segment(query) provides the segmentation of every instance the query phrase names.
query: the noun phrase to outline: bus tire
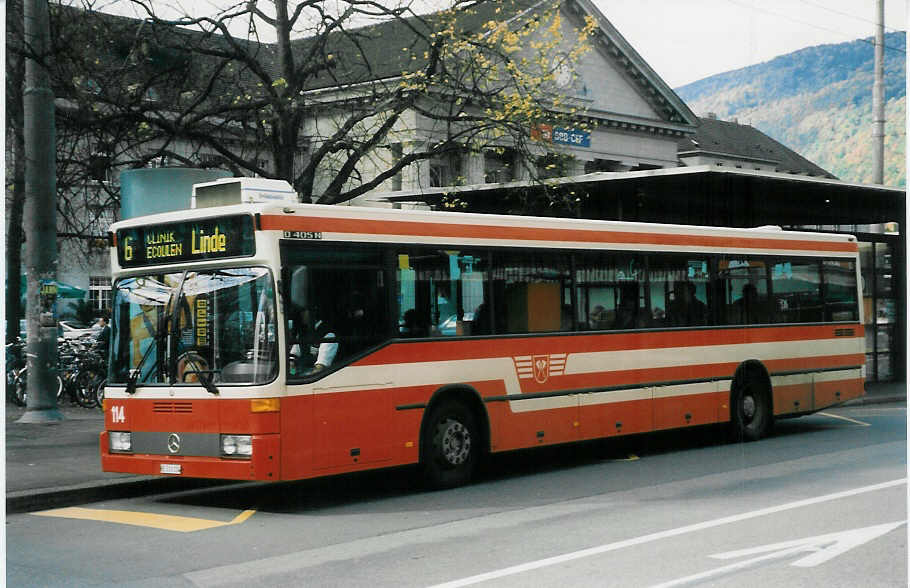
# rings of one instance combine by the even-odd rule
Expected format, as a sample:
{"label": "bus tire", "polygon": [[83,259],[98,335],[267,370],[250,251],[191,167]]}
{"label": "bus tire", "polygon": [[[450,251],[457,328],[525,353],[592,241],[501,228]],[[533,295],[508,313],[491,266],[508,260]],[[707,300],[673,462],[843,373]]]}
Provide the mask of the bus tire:
{"label": "bus tire", "polygon": [[464,404],[455,400],[444,400],[432,408],[426,418],[423,433],[422,465],[424,480],[429,487],[435,489],[451,488],[467,483],[471,478],[477,466],[481,444],[476,417]]}
{"label": "bus tire", "polygon": [[771,391],[765,378],[760,377],[753,369],[744,373],[742,378],[736,378],[731,396],[731,411],[732,431],[735,441],[757,441],[769,433],[773,424],[773,411],[771,399]]}

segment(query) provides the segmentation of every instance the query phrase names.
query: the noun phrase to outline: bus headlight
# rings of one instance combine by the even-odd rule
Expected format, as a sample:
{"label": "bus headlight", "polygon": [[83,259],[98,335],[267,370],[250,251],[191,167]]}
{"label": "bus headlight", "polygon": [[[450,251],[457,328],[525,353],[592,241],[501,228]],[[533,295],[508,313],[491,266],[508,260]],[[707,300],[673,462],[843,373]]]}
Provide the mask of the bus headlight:
{"label": "bus headlight", "polygon": [[250,457],[252,453],[252,437],[249,435],[221,435],[221,447],[222,455],[229,457]]}
{"label": "bus headlight", "polygon": [[108,434],[110,447],[110,451],[115,452],[131,452],[131,432],[124,432],[110,431]]}

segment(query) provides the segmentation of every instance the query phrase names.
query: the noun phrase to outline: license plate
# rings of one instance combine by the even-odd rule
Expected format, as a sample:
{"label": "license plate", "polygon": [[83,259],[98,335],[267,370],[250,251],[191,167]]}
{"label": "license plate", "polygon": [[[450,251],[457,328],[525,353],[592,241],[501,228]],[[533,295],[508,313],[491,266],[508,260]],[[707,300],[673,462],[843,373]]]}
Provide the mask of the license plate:
{"label": "license plate", "polygon": [[176,464],[164,463],[160,465],[160,474],[182,474],[182,468],[181,464]]}

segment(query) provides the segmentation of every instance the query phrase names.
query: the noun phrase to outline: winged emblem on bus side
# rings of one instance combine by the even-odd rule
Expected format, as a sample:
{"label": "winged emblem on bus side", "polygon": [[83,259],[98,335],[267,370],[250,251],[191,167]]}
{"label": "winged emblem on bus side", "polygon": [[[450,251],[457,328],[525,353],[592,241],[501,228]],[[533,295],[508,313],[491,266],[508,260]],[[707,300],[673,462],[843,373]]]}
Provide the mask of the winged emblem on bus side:
{"label": "winged emblem on bus side", "polygon": [[533,379],[538,383],[543,384],[552,376],[559,376],[564,374],[567,356],[567,352],[557,354],[543,354],[513,357],[513,362],[519,379]]}

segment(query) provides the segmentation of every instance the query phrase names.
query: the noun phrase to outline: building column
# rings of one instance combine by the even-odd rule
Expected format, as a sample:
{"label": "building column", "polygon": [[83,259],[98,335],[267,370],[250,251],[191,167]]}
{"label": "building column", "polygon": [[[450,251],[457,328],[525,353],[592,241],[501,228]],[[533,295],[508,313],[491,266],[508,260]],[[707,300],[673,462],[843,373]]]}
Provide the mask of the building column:
{"label": "building column", "polygon": [[[402,170],[402,190],[418,190],[430,187],[430,159],[422,159],[411,164]],[[425,148],[425,145],[416,142],[403,143],[403,149],[411,151]]]}
{"label": "building column", "polygon": [[565,171],[567,176],[571,177],[585,174],[585,167],[586,161],[580,159],[576,157],[571,159],[567,163]]}
{"label": "building column", "polygon": [[468,151],[463,156],[462,162],[463,170],[467,185],[481,184],[485,182],[485,163],[483,152]]}
{"label": "building column", "polygon": [[516,150],[513,162],[513,168],[514,172],[513,176],[515,181],[527,181],[531,180],[531,172],[529,168],[533,163],[527,160],[520,152]]}

